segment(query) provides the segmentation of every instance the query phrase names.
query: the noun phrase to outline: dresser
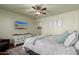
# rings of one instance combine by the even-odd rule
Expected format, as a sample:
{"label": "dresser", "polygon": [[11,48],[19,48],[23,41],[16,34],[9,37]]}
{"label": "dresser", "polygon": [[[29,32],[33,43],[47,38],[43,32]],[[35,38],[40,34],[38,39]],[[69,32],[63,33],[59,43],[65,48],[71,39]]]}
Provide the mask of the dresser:
{"label": "dresser", "polygon": [[32,34],[28,33],[24,34],[14,34],[13,36],[13,40],[14,42],[13,43],[15,47],[16,45],[24,43],[26,39],[32,37]]}

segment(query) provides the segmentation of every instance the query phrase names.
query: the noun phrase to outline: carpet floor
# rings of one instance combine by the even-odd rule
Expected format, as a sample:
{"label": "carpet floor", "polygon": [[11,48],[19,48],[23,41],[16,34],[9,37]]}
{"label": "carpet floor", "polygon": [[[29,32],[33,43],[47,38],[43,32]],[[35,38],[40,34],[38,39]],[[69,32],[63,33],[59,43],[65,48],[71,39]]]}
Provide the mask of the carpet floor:
{"label": "carpet floor", "polygon": [[27,52],[22,49],[22,45],[19,46],[15,47],[11,49],[9,49],[8,48],[7,53],[9,53],[9,55],[28,55],[30,54],[26,53]]}

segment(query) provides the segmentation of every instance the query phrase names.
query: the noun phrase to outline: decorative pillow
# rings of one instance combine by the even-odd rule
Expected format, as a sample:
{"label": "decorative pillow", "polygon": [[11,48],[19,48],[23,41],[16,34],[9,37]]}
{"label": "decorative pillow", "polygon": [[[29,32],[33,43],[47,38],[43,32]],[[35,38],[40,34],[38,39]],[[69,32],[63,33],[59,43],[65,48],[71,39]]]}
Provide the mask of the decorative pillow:
{"label": "decorative pillow", "polygon": [[74,31],[73,33],[68,36],[64,43],[64,44],[66,47],[74,45],[77,40],[78,40],[78,33]]}
{"label": "decorative pillow", "polygon": [[79,50],[79,40],[75,43],[74,47],[78,50]]}
{"label": "decorative pillow", "polygon": [[59,36],[58,41],[58,43],[64,43],[65,39],[71,34],[67,31],[65,32]]}

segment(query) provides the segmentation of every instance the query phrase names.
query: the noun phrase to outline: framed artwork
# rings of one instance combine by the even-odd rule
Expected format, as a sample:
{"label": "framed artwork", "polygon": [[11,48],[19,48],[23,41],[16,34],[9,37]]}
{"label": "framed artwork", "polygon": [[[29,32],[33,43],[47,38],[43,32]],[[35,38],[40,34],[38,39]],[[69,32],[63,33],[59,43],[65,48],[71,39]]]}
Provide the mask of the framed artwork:
{"label": "framed artwork", "polygon": [[27,26],[31,25],[27,22],[23,21],[15,21],[15,28],[18,29],[26,29],[27,27]]}

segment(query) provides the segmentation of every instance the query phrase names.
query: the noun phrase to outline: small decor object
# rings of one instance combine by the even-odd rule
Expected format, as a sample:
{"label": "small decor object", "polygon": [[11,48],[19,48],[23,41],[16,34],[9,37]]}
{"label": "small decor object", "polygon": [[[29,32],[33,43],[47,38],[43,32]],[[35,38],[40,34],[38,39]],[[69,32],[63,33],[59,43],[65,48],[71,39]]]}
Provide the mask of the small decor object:
{"label": "small decor object", "polygon": [[41,27],[37,27],[37,29],[41,29]]}
{"label": "small decor object", "polygon": [[16,21],[15,24],[15,28],[18,29],[26,29],[27,27],[27,26],[31,25],[27,22],[23,21]]}

